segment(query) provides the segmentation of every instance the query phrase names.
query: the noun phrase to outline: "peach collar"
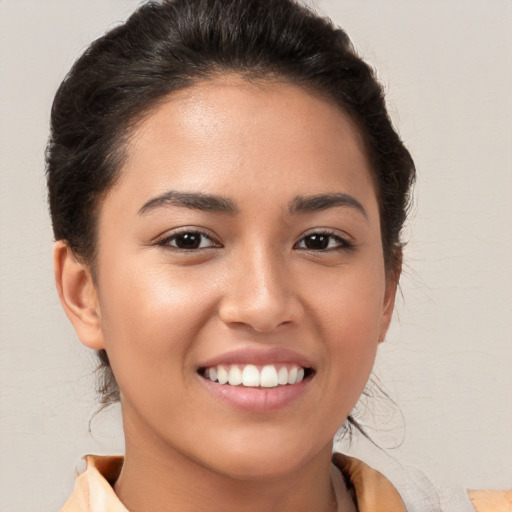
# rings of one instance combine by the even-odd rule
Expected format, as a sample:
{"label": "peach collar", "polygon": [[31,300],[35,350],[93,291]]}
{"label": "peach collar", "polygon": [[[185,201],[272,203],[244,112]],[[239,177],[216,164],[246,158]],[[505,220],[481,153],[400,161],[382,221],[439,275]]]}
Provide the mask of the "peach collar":
{"label": "peach collar", "polygon": [[[86,470],[77,477],[73,493],[60,512],[95,512],[100,510],[107,512],[128,512],[114,492],[112,486],[119,475],[123,462],[123,456],[106,456],[88,455],[84,457],[86,464]],[[334,454],[333,462],[348,479],[352,485],[355,492],[359,512],[403,512],[407,512],[398,492],[388,479],[380,473],[357,459],[340,454]]]}

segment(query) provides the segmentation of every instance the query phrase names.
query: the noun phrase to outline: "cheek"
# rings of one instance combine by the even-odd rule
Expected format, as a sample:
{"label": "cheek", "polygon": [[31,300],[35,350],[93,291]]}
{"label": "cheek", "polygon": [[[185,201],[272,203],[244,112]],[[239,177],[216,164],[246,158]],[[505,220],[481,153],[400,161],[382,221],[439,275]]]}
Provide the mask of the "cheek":
{"label": "cheek", "polygon": [[123,374],[135,375],[142,379],[164,365],[172,364],[175,372],[181,373],[181,368],[187,364],[187,356],[193,348],[197,334],[208,320],[213,307],[213,291],[208,288],[201,276],[180,269],[180,273],[173,273],[171,267],[146,265],[138,261],[130,265],[130,258],[126,258],[102,278],[102,287],[99,294],[103,332],[106,346],[112,366],[120,384]]}
{"label": "cheek", "polygon": [[320,331],[320,336],[326,343],[331,376],[336,383],[331,389],[336,393],[342,390],[350,395],[349,410],[353,407],[364,387],[373,367],[379,340],[381,321],[383,313],[383,303],[385,282],[383,274],[378,270],[372,272],[371,267],[367,266],[359,272],[346,272],[340,271],[338,279],[325,282],[328,292],[318,292],[311,296],[311,303],[316,312],[317,327]]}

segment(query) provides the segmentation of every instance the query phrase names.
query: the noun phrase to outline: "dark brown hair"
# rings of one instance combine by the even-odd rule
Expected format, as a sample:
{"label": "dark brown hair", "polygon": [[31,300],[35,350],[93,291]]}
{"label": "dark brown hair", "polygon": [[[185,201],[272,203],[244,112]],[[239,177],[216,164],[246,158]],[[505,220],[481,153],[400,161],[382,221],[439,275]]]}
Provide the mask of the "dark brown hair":
{"label": "dark brown hair", "polygon": [[[372,70],[356,53],[346,33],[309,9],[291,0],[164,0],[146,2],[123,24],[111,30],[93,43],[76,62],[58,89],[51,112],[51,133],[46,154],[50,209],[55,239],[66,240],[76,255],[94,270],[96,239],[97,208],[105,194],[115,182],[123,163],[124,144],[136,122],[160,101],[173,92],[224,73],[237,73],[249,79],[275,79],[289,81],[325,97],[343,109],[357,126],[365,142],[376,185],[380,212],[382,246],[387,271],[398,272],[401,262],[401,245],[400,234],[407,212],[410,189],[415,172],[413,160],[394,129],[387,114],[383,91]],[[105,351],[99,351],[102,375],[100,389],[103,404],[107,405],[119,399],[119,391]]]}

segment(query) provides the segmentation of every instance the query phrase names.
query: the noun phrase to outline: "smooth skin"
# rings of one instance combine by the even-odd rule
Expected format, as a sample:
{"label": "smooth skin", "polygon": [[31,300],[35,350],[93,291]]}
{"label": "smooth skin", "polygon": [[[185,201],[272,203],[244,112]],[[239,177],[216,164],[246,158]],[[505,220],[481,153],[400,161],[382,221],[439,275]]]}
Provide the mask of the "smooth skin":
{"label": "smooth skin", "polygon": [[[354,505],[330,462],[333,438],[360,396],[371,371],[379,342],[383,340],[391,319],[398,275],[385,271],[376,191],[360,136],[349,118],[333,103],[292,84],[281,82],[250,83],[236,76],[222,76],[172,95],[140,121],[127,145],[127,158],[119,178],[99,209],[98,250],[94,279],[88,266],[76,259],[64,241],[56,242],[55,273],[61,301],[83,344],[92,349],[106,349],[120,388],[126,444],[125,464],[114,489],[130,512],[158,511],[335,511],[331,477],[336,479],[338,510],[351,511]],[[198,370],[204,362],[233,350],[284,347],[307,359],[315,371],[300,397],[280,409],[262,412],[242,410],[212,396]],[[168,200],[168,191],[222,197],[224,207],[207,210],[196,205]],[[297,197],[321,196],[350,198],[334,204],[321,200],[318,208],[297,208]]]}

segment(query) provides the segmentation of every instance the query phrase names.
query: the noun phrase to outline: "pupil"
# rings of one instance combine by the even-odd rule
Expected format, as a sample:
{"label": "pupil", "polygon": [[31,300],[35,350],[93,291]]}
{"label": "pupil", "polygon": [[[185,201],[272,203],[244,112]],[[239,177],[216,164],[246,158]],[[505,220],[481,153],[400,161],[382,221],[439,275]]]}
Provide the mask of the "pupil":
{"label": "pupil", "polygon": [[186,233],[177,237],[176,242],[177,246],[181,248],[188,249],[194,249],[199,247],[200,243],[200,236],[196,233]]}
{"label": "pupil", "polygon": [[313,249],[322,250],[327,248],[328,247],[329,237],[324,235],[310,235],[306,240],[306,245],[308,249]]}

